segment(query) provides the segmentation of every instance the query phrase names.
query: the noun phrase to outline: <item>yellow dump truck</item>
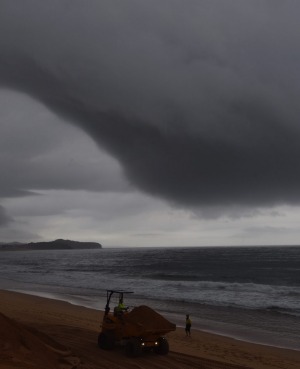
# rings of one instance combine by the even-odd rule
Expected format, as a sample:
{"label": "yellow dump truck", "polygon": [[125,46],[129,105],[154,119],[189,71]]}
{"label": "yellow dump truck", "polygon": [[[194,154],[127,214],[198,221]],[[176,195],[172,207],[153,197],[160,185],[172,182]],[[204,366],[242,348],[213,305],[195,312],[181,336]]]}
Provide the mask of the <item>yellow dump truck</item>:
{"label": "yellow dump truck", "polygon": [[125,347],[125,351],[128,356],[134,357],[138,356],[145,350],[152,350],[158,354],[165,355],[169,352],[169,345],[167,340],[164,335],[167,333],[176,329],[176,325],[170,322],[161,315],[149,307],[144,305],[136,307],[129,311],[126,309],[121,310],[115,309],[112,312],[110,308],[111,297],[115,294],[119,296],[119,301],[123,301],[123,295],[131,292],[111,290],[107,290],[107,302],[105,307],[105,311],[102,323],[102,328],[98,338],[98,344],[100,348],[108,350],[113,349],[117,345]]}

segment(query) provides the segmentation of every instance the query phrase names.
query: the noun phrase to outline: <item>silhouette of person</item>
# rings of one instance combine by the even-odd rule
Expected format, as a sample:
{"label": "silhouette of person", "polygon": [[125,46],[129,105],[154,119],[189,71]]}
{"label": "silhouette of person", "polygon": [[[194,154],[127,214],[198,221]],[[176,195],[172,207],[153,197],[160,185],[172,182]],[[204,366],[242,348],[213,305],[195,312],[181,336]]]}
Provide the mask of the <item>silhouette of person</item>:
{"label": "silhouette of person", "polygon": [[189,315],[187,313],[186,318],[186,324],[185,328],[186,336],[191,336],[191,327],[192,323]]}

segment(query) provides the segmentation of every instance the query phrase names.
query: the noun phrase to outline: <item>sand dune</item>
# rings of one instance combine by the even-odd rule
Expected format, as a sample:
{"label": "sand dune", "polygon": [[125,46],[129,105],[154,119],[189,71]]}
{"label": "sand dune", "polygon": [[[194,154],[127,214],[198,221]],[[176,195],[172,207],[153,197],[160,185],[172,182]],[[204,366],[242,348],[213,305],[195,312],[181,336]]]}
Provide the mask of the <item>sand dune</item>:
{"label": "sand dune", "polygon": [[300,369],[300,352],[251,344],[208,333],[192,331],[192,338],[185,337],[182,328],[168,334],[171,352],[166,356],[160,356],[150,352],[134,359],[126,357],[121,348],[110,351],[100,350],[97,345],[97,338],[100,328],[102,312],[73,305],[64,302],[36,297],[7,291],[0,291],[1,310],[0,321],[0,369],[22,368],[27,369],[115,369],[182,369],[190,368],[213,369],[240,369],[244,368],[261,369]]}
{"label": "sand dune", "polygon": [[0,330],[1,334],[0,339],[0,368],[26,368],[31,369],[40,368],[51,369],[56,368],[65,369],[72,368],[76,365],[80,364],[80,359],[72,354],[71,350],[58,343],[49,336],[32,328],[29,328],[12,320],[0,313]]}

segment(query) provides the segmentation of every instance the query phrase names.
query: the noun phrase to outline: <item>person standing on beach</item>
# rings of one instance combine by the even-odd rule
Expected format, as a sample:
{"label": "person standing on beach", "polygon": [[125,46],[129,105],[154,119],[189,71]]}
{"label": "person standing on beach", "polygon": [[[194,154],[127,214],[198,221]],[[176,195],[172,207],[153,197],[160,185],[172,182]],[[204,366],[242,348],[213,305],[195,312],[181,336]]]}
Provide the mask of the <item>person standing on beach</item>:
{"label": "person standing on beach", "polygon": [[185,328],[186,336],[191,336],[191,327],[192,323],[190,318],[189,315],[186,315],[186,324]]}

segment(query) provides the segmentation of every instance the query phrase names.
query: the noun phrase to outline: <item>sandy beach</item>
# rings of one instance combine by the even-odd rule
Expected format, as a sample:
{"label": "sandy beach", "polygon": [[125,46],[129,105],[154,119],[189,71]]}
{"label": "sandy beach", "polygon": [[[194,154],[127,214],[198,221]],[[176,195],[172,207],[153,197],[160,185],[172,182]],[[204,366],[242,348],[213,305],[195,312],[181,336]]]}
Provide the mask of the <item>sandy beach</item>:
{"label": "sandy beach", "polygon": [[160,356],[150,352],[134,359],[126,357],[122,349],[118,348],[113,351],[105,351],[98,348],[97,343],[97,338],[100,328],[103,312],[78,306],[65,302],[8,291],[0,291],[1,306],[0,311],[0,368],[49,369],[88,369],[103,368],[118,369],[122,368],[139,369],[180,369],[191,368],[214,369],[236,369],[240,368],[267,369],[298,369],[300,365],[300,351],[289,350],[249,343],[205,332],[192,330],[192,337],[186,337],[182,327],[168,334],[168,338],[170,345],[170,353],[166,356]]}

